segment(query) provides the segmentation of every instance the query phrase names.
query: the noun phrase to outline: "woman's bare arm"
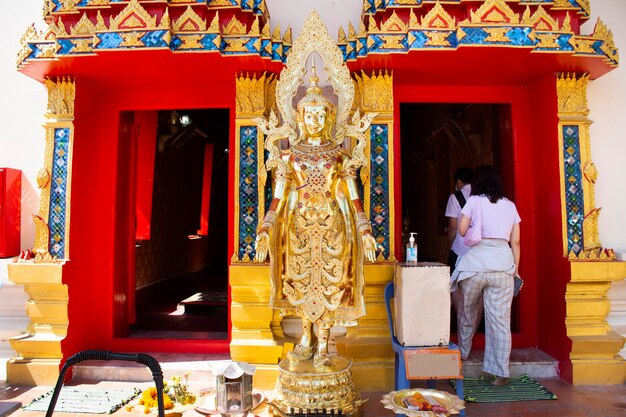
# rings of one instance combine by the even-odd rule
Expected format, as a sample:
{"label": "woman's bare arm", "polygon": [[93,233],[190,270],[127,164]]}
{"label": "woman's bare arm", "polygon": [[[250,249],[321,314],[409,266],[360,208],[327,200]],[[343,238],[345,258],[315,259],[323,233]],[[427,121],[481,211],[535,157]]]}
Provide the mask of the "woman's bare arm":
{"label": "woman's bare arm", "polygon": [[513,225],[510,237],[510,243],[513,254],[515,266],[515,275],[518,275],[519,264],[520,260],[521,249],[520,240],[520,228],[519,223]]}
{"label": "woman's bare arm", "polygon": [[464,237],[466,234],[470,226],[471,220],[471,218],[466,216],[467,215],[463,214],[459,223],[459,234]]}

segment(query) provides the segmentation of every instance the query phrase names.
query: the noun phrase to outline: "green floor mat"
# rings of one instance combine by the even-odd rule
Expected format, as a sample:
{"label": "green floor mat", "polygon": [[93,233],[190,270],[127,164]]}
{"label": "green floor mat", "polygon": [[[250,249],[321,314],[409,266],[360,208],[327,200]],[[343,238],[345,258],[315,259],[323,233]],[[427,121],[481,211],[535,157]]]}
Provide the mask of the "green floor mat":
{"label": "green floor mat", "polygon": [[[463,383],[464,393],[466,402],[486,403],[501,402],[523,401],[544,400],[556,400],[557,396],[528,375],[522,375],[522,376],[510,379],[507,385],[503,386],[494,386],[487,380],[480,378],[464,378]],[[451,380],[451,385],[455,387],[455,381]]]}
{"label": "green floor mat", "polygon": [[[65,413],[111,414],[140,394],[141,390],[134,388],[121,389],[99,388],[67,387],[63,387],[55,405],[54,412]],[[36,411],[47,412],[53,391],[51,391],[34,400],[22,409],[26,411]]]}

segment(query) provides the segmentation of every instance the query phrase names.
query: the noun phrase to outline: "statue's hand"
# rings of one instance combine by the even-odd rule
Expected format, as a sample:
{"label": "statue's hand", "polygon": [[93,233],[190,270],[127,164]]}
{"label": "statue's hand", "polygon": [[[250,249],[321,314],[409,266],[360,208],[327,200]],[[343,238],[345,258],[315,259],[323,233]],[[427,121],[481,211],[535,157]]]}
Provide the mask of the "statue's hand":
{"label": "statue's hand", "polygon": [[269,235],[267,231],[260,231],[257,235],[255,242],[255,247],[256,253],[254,261],[260,263],[264,262],[267,256],[269,244]]}
{"label": "statue's hand", "polygon": [[362,236],[362,240],[364,249],[364,253],[367,260],[371,262],[376,262],[376,251],[377,245],[376,241],[372,235],[370,231],[363,231]]}

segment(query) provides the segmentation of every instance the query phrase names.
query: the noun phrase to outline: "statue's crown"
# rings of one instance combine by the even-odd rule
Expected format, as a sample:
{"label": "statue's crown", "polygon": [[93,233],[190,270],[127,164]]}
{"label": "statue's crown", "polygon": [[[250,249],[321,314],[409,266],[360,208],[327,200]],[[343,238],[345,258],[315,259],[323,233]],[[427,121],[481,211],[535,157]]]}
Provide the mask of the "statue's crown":
{"label": "statue's crown", "polygon": [[319,78],[316,74],[316,69],[314,61],[313,62],[311,70],[311,75],[309,79],[310,85],[307,89],[305,96],[298,102],[297,107],[298,113],[302,110],[304,106],[322,105],[330,109],[334,109],[333,103],[325,97],[322,90],[318,84]]}

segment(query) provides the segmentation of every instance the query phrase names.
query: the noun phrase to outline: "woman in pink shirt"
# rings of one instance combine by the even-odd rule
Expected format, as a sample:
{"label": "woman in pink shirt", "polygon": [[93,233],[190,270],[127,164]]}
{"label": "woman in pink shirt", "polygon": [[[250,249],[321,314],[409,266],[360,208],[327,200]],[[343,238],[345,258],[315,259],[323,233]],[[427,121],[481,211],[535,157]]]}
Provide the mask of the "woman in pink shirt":
{"label": "woman in pink shirt", "polygon": [[486,326],[483,376],[494,379],[492,383],[496,385],[504,385],[508,382],[509,372],[509,359],[511,348],[510,315],[514,288],[514,278],[518,270],[520,255],[520,219],[515,204],[503,196],[501,180],[493,166],[484,165],[476,169],[471,195],[463,209],[459,229],[460,236],[465,236],[470,227],[480,223],[481,230],[481,241],[470,248],[468,252],[458,260],[456,268],[452,276],[452,292],[460,285],[464,299],[464,306],[460,319],[458,334],[458,340],[463,360],[468,357],[476,327],[479,303],[483,302]]}

